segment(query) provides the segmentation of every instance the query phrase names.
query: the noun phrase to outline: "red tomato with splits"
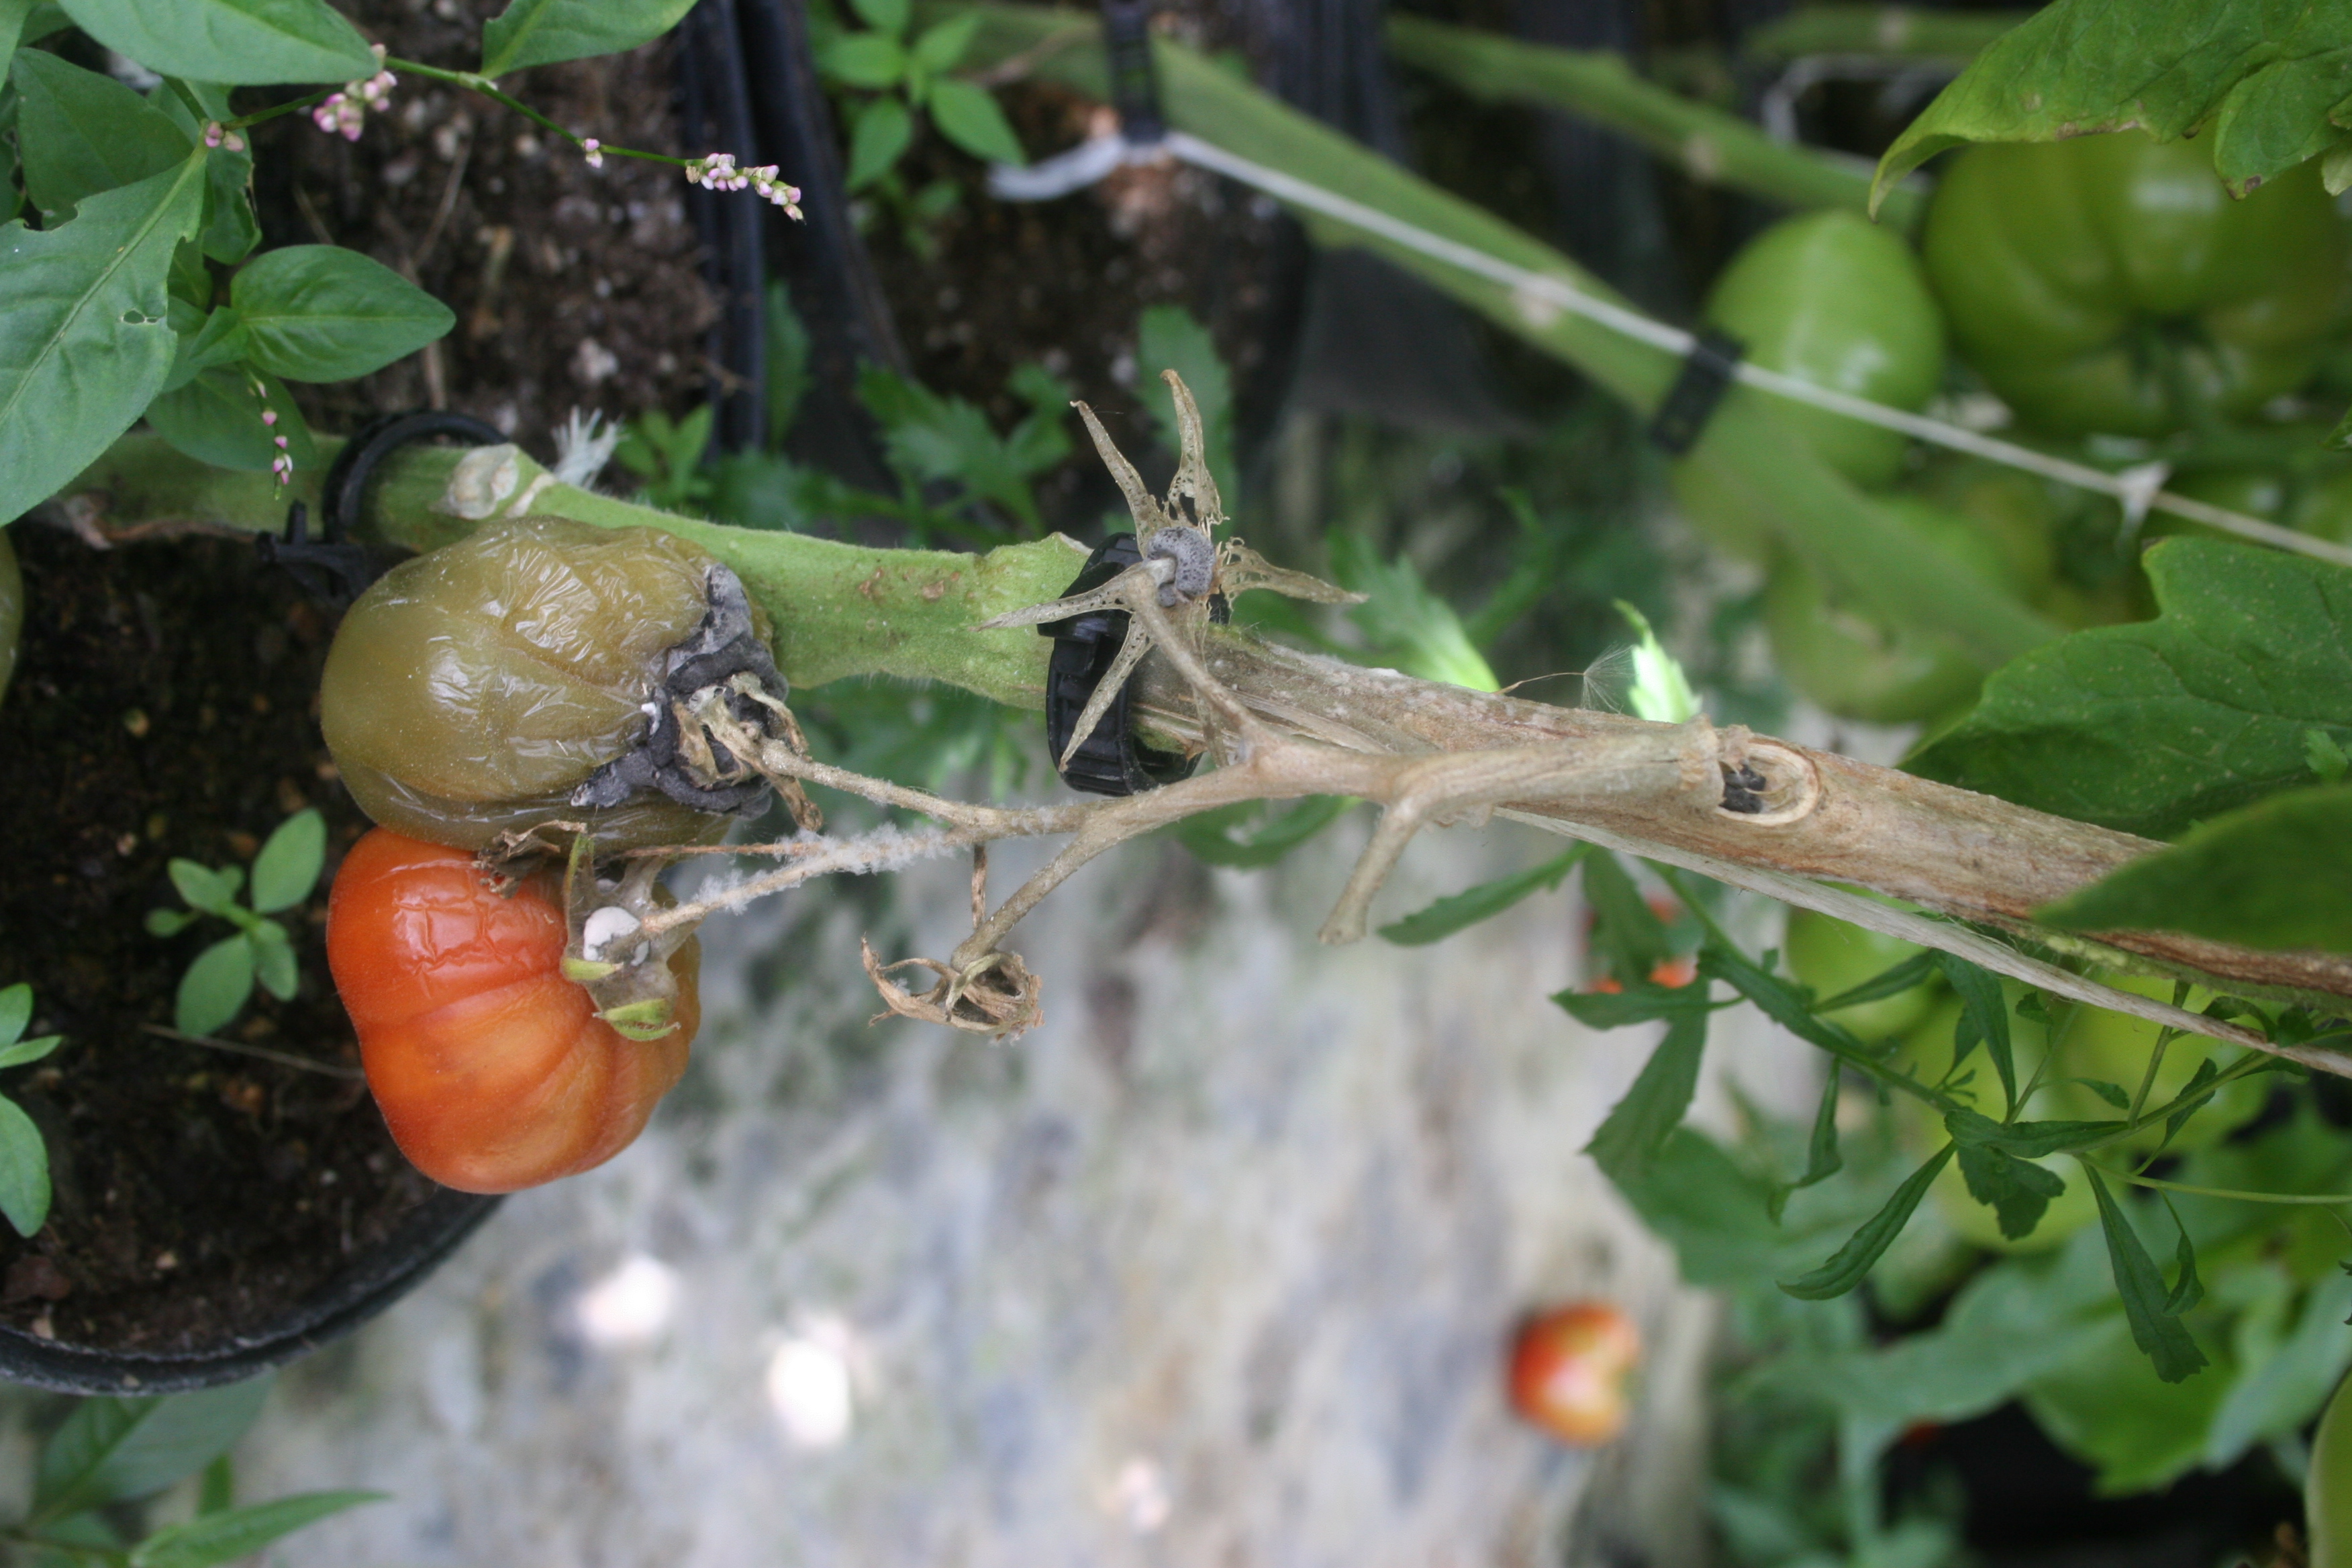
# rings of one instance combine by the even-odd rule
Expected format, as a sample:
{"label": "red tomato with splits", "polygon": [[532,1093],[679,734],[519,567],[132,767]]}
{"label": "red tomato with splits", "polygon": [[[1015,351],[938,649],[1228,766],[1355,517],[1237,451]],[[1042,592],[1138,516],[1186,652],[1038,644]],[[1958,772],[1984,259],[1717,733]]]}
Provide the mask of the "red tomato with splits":
{"label": "red tomato with splits", "polygon": [[541,878],[502,896],[483,880],[469,852],[421,842],[379,828],[363,837],[346,857],[331,892],[327,946],[335,984],[358,1034],[367,1079],[400,1149],[425,1174],[447,1186],[481,1194],[512,1192],[591,1169],[614,1156],[640,1134],[656,1103],[681,1078],[699,1019],[696,978],[699,949],[690,941],[669,960],[679,984],[675,1029],[653,1042],[631,1041],[598,1017],[588,992],[561,973],[568,927],[554,885]]}
{"label": "red tomato with splits", "polygon": [[1547,1311],[1526,1321],[1515,1340],[1509,1367],[1509,1398],[1516,1413],[1565,1443],[1586,1447],[1606,1443],[1620,1433],[1631,1414],[1625,1384],[1641,1354],[1638,1333],[1623,1312],[1608,1302],[1581,1301]]}

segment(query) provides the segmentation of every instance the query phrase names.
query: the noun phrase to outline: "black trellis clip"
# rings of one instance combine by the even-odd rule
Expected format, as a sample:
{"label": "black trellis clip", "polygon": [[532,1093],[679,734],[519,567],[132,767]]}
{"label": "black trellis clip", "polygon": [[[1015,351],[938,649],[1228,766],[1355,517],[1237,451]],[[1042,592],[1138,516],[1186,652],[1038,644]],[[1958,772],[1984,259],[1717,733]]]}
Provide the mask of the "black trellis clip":
{"label": "black trellis clip", "polygon": [[1676,378],[1654,416],[1646,433],[1649,443],[1671,455],[1683,457],[1695,446],[1734,377],[1746,346],[1740,340],[1712,327],[1702,327],[1696,335]]}
{"label": "black trellis clip", "polygon": [[494,426],[467,416],[444,411],[425,410],[383,416],[363,426],[344,445],[329,469],[322,487],[320,537],[310,535],[308,509],[300,500],[290,503],[283,535],[258,534],[255,548],[263,563],[283,568],[312,596],[338,607],[347,605],[389,566],[393,557],[352,539],[352,523],[361,516],[368,484],[381,462],[400,446],[441,436],[459,437],[476,445],[493,445],[508,438]]}
{"label": "black trellis clip", "polygon": [[1102,32],[1108,67],[1111,103],[1118,117],[1122,137],[1130,147],[1148,147],[1163,140],[1167,129],[1161,108],[1150,35],[1150,0],[1101,0]]}
{"label": "black trellis clip", "polygon": [[[1129,690],[1122,688],[1065,768],[1060,764],[1081,714],[1123,645],[1129,617],[1124,610],[1096,610],[1038,626],[1039,634],[1055,639],[1048,669],[1046,711],[1048,743],[1058,772],[1069,788],[1084,793],[1120,797],[1181,781],[1192,773],[1199,759],[1144,745],[1132,733]],[[1066,598],[1099,588],[1142,560],[1134,534],[1119,532],[1096,550],[1062,595]],[[1212,617],[1222,624],[1230,615],[1223,595],[1210,600]]]}

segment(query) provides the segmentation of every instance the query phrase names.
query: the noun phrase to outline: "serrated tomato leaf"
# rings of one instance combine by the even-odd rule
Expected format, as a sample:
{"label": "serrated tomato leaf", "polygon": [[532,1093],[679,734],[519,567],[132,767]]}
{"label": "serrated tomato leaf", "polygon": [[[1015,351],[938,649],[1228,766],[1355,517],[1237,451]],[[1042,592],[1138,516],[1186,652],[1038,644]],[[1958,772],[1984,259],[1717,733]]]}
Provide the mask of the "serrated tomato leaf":
{"label": "serrated tomato leaf", "polygon": [[691,7],[694,0],[512,0],[504,11],[484,26],[481,75],[495,77],[530,67],[618,52],[638,47],[672,29]]}
{"label": "serrated tomato leaf", "polygon": [[2050,1201],[2063,1194],[2063,1179],[2047,1169],[1990,1147],[1960,1146],[1958,1160],[1969,1194],[1994,1210],[2001,1236],[2013,1240],[2027,1237],[2039,1225]]}
{"label": "serrated tomato leaf", "polygon": [[2215,541],[2178,537],[2160,542],[2142,557],[2161,612],[2156,620],[2078,632],[2027,654],[1988,678],[1980,706],[1906,763],[1911,772],[2061,816],[2158,837],[2310,781],[2307,732],[2352,739],[2352,570],[2305,557]]}
{"label": "serrated tomato leaf", "polygon": [[1797,986],[1770,973],[1734,950],[1711,941],[1700,952],[1697,967],[1700,976],[1726,981],[1780,1026],[1834,1055],[1861,1058],[1877,1055],[1844,1026],[1820,1016]]}
{"label": "serrated tomato leaf", "polygon": [[1694,1092],[1706,1036],[1706,1015],[1703,1008],[1688,1008],[1670,1017],[1666,1032],[1628,1092],[1604,1120],[1585,1150],[1612,1180],[1624,1181],[1642,1176],[1686,1114]]}
{"label": "serrated tomato leaf", "polygon": [[[2096,1169],[2086,1163],[2083,1168],[2096,1202],[2115,1280],[2135,1345],[2152,1361],[2160,1381],[2178,1384],[2209,1363],[2168,1302],[2179,1298],[2167,1290],[2161,1275],[2130,1222],[2109,1192]],[[2193,1274],[2193,1264],[2180,1289],[2184,1291]]]}
{"label": "serrated tomato leaf", "polygon": [[1519,873],[1479,884],[1436,900],[1423,909],[1379,929],[1380,936],[1397,945],[1426,945],[1444,939],[1507,910],[1537,891],[1555,889],[1591,847],[1580,844],[1559,855]]}
{"label": "serrated tomato leaf", "polygon": [[2017,1082],[2009,1023],[2009,1004],[1999,982],[1989,971],[1954,954],[1938,952],[1934,955],[1937,964],[1962,1003],[1962,1013],[1956,1026],[1953,1062],[1956,1067],[1977,1041],[1984,1044],[2002,1085],[2007,1113],[2014,1114],[2017,1103]]}
{"label": "serrated tomato leaf", "polygon": [[210,1568],[248,1558],[274,1541],[327,1517],[362,1504],[385,1500],[386,1493],[361,1490],[340,1490],[298,1494],[263,1503],[214,1512],[158,1531],[131,1550],[129,1568]]}
{"label": "serrated tomato leaf", "polygon": [[2129,862],[2100,880],[2034,912],[2035,920],[2060,930],[2092,931],[2137,930],[2180,932],[2256,948],[2352,952],[2352,786],[2338,785],[2297,790],[2271,797],[2196,826],[2173,847]]}
{"label": "serrated tomato leaf", "polygon": [[175,247],[195,228],[202,208],[204,158],[196,153],[177,166],[137,184],[85,198],[72,222],[38,233],[13,221],[0,230],[0,523],[5,523],[73,479],[137,420],[170,372],[178,342],[168,322],[167,280]]}
{"label": "serrated tomato leaf", "polygon": [[59,2],[76,24],[103,45],[161,74],[230,85],[342,82],[374,75],[377,58],[357,29],[324,0],[65,0]]}
{"label": "serrated tomato leaf", "polygon": [[2128,1127],[2126,1121],[2054,1121],[2000,1122],[1971,1110],[1960,1109],[1947,1113],[1944,1119],[1947,1131],[1960,1146],[1995,1149],[2022,1159],[2038,1159],[2055,1153],[2090,1148],[2105,1142]]}
{"label": "serrated tomato leaf", "polygon": [[157,1398],[94,1397],[77,1405],[44,1450],[37,1471],[31,1524],[39,1527],[103,1504],[145,1497],[198,1471],[237,1443],[257,1415],[273,1380],[266,1375],[225,1386]]}
{"label": "serrated tomato leaf", "polygon": [[1901,1184],[1885,1205],[1826,1263],[1794,1280],[1782,1281],[1780,1288],[1786,1293],[1802,1300],[1825,1300],[1848,1293],[1857,1286],[1902,1231],[1928,1188],[1955,1153],[1955,1145],[1948,1143]]}
{"label": "serrated tomato leaf", "polygon": [[1962,142],[2047,141],[2092,132],[2137,129],[2162,140],[2210,132],[2217,170],[2239,192],[2334,147],[2349,119],[2342,107],[2352,95],[2352,10],[2327,5],[2279,5],[2274,0],[2056,0],[1988,47],[1898,137],[1880,163],[1873,199],[1938,151]]}

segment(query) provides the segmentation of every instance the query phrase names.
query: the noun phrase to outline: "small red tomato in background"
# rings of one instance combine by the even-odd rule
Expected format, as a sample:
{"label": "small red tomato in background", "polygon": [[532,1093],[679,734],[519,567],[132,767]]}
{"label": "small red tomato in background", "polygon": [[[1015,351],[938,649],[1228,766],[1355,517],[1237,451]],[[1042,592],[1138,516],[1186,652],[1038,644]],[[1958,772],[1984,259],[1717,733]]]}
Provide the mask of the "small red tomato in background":
{"label": "small red tomato in background", "polygon": [[363,837],[346,857],[331,891],[327,948],[336,986],[359,1036],[366,1078],[400,1149],[425,1174],[448,1187],[500,1194],[542,1184],[599,1165],[635,1140],[658,1100],[681,1078],[698,1021],[698,946],[690,941],[669,960],[678,982],[676,1029],[651,1042],[630,1041],[596,1016],[589,993],[561,973],[568,926],[557,895],[546,879],[531,880],[504,897],[485,884],[469,852],[419,842],[380,828]]}
{"label": "small red tomato in background", "polygon": [[1516,1336],[1509,1364],[1509,1398],[1517,1415],[1566,1444],[1591,1447],[1608,1442],[1622,1431],[1631,1413],[1625,1384],[1641,1354],[1639,1335],[1623,1311],[1605,1301],[1579,1301],[1549,1310],[1526,1321]]}

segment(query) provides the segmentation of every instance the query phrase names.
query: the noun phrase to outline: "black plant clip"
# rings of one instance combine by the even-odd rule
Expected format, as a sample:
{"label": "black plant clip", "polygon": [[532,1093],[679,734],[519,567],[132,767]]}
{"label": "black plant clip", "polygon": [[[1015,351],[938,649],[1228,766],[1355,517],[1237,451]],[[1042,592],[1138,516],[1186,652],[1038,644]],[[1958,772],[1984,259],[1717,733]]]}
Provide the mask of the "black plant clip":
{"label": "black plant clip", "polygon": [[457,437],[478,446],[507,441],[505,434],[483,421],[448,411],[423,410],[382,416],[363,426],[343,447],[330,468],[322,488],[320,536],[311,538],[307,508],[300,500],[290,503],[283,536],[259,535],[256,550],[263,563],[283,568],[312,596],[338,607],[346,606],[399,558],[399,553],[371,548],[352,538],[353,525],[362,514],[368,484],[383,459],[404,444],[446,436]]}
{"label": "black plant clip", "polygon": [[[1067,749],[1078,720],[1125,640],[1129,615],[1120,610],[1098,610],[1037,626],[1038,634],[1055,639],[1047,678],[1046,717],[1050,756],[1060,759]],[[1060,773],[1066,785],[1083,793],[1120,797],[1181,781],[1193,773],[1198,758],[1143,745],[1132,734],[1129,690],[1122,689]],[[1097,589],[1142,560],[1134,533],[1115,534],[1092,553],[1062,598]],[[1210,599],[1212,618],[1222,625],[1231,613],[1223,595]]]}
{"label": "black plant clip", "polygon": [[1161,109],[1149,28],[1152,0],[1101,0],[1102,34],[1108,63],[1112,106],[1118,116],[1121,136],[1130,148],[1150,147],[1163,140],[1167,129]]}
{"label": "black plant clip", "polygon": [[1649,443],[1673,456],[1685,456],[1695,446],[1734,378],[1745,348],[1743,342],[1716,328],[1703,326],[1696,335],[1676,378],[1654,416],[1646,434]]}

